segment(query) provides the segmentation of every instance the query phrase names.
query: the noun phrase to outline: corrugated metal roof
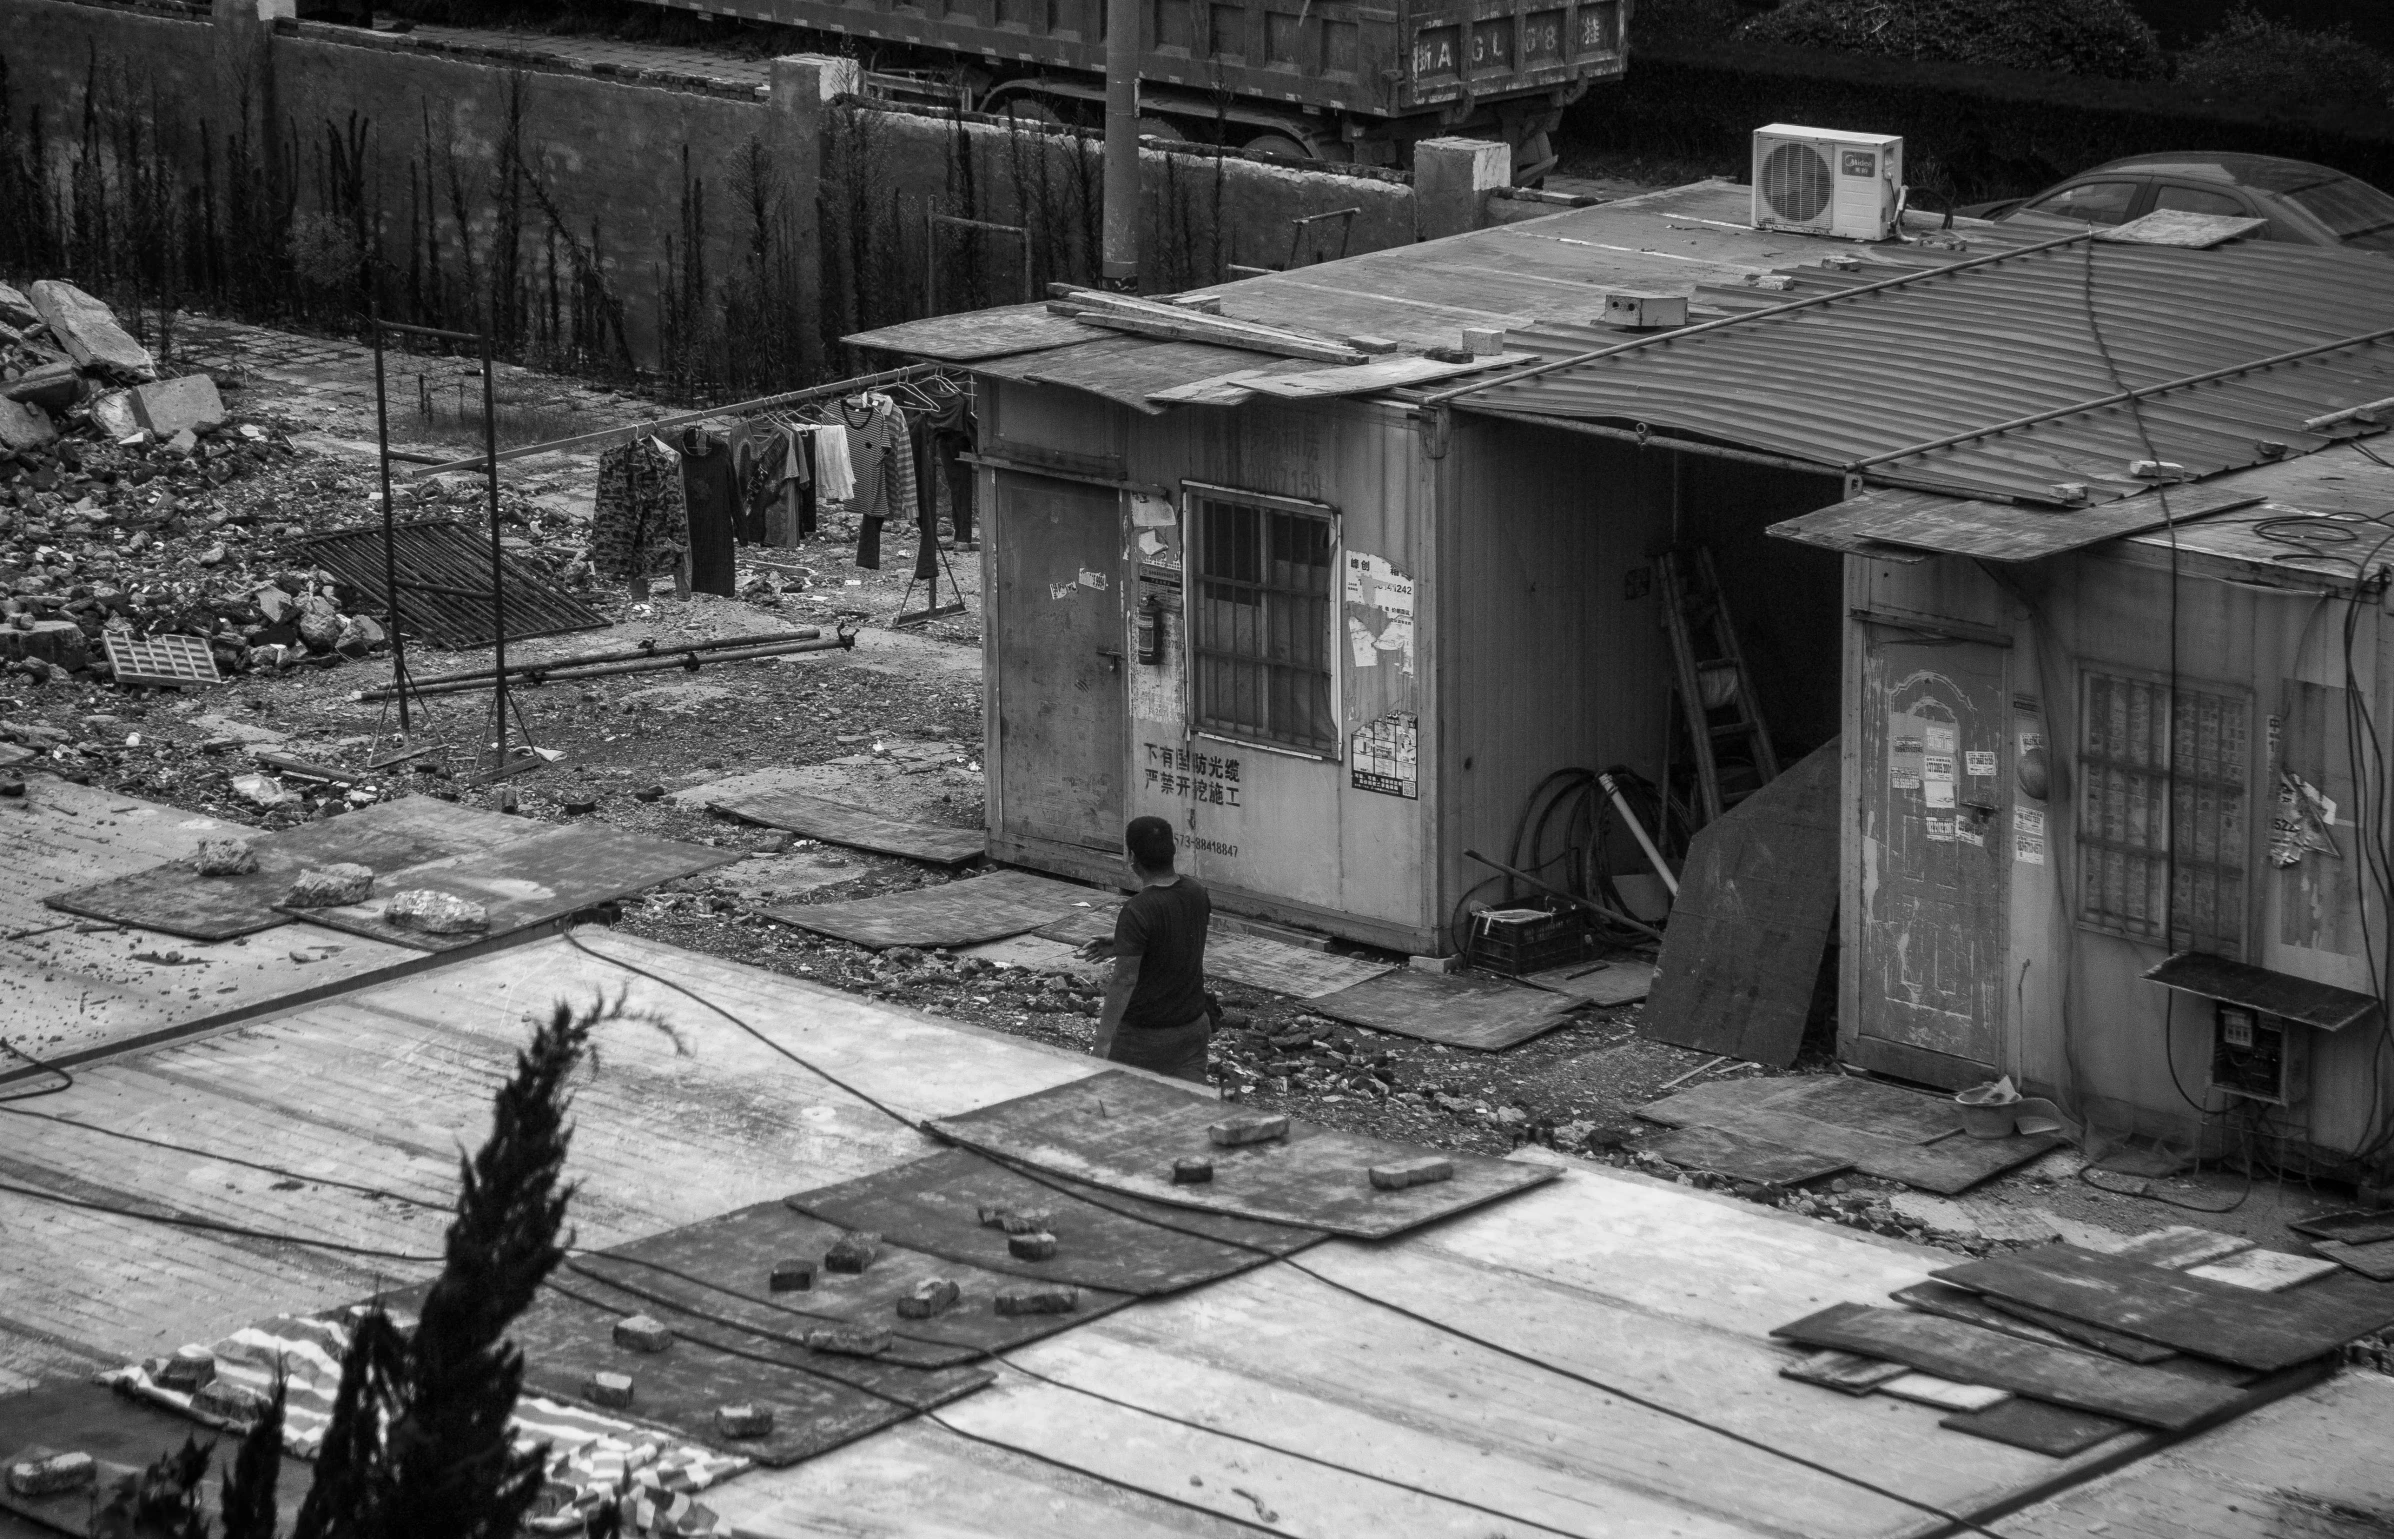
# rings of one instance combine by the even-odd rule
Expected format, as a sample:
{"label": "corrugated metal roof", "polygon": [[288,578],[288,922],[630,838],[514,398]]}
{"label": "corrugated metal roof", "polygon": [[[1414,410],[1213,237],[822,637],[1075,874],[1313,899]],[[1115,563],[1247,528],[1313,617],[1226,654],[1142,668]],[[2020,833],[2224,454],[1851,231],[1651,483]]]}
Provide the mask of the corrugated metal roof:
{"label": "corrugated metal roof", "polygon": [[[1462,327],[1509,329],[1598,320],[1608,290],[1686,294],[1697,318],[1717,317],[1784,301],[1783,284],[1850,286],[1888,275],[1921,271],[2028,242],[2002,225],[1968,222],[1962,244],[1876,247],[1748,226],[1750,188],[1722,181],[1708,181],[1539,218],[1214,286],[1224,316],[1340,336],[1374,335],[1410,351],[1458,346]],[[968,364],[980,372],[1077,388],[1148,410],[1144,393],[1276,361],[1252,352],[1176,344],[1110,334],[1028,304],[903,323],[847,337],[855,345]],[[1126,372],[1125,358],[1142,347],[1159,355]],[[1550,346],[1577,353],[1589,344],[1557,339]],[[1916,215],[1914,228],[1926,233],[1936,221]],[[1806,264],[1852,264],[1851,272]]]}
{"label": "corrugated metal roof", "polygon": [[[1782,302],[1813,302],[1623,345],[1619,332],[1551,325],[1518,339],[1526,346],[1608,351],[1538,375],[1452,393],[1455,408],[1508,415],[1618,422],[1864,472],[1874,482],[2046,501],[2056,483],[2086,482],[2097,497],[2134,492],[2129,461],[2154,456],[2201,476],[2270,459],[2265,440],[2297,455],[2333,440],[2301,428],[2307,418],[2394,394],[2394,350],[2372,334],[2394,331],[2394,263],[2373,255],[2266,242],[2196,250],[2070,238],[1839,297],[1821,298],[1843,275],[1802,275]],[[2145,393],[2133,413],[2114,399],[2123,387]],[[1921,449],[1964,433],[1980,435],[1942,447]]]}

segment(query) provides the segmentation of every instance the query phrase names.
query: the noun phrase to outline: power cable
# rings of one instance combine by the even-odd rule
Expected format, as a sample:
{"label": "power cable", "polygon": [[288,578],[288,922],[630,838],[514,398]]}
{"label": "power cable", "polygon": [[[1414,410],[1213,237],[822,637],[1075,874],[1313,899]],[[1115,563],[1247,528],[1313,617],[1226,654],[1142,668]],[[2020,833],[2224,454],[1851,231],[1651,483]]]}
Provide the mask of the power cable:
{"label": "power cable", "polygon": [[149,1213],[122,1205],[82,1199],[8,1182],[0,1182],[0,1191],[56,1205],[172,1227],[281,1244],[295,1245],[373,1259],[425,1264],[443,1264],[445,1257],[399,1252],[221,1222],[189,1215]]}
{"label": "power cable", "polygon": [[16,1046],[5,1037],[0,1037],[0,1048],[32,1065],[36,1070],[55,1076],[58,1082],[45,1087],[0,1098],[0,1107],[6,1107],[9,1103],[28,1100],[61,1093],[73,1087],[76,1082],[74,1074],[64,1067],[53,1065]]}

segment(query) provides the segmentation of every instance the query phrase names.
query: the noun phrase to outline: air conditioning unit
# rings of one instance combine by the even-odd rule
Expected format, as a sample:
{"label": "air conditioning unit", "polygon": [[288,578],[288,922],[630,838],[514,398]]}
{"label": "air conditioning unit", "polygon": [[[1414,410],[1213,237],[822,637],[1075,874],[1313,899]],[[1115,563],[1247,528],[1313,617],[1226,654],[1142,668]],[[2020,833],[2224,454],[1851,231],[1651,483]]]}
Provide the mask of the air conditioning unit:
{"label": "air conditioning unit", "polygon": [[1884,240],[1897,233],[1903,204],[1902,137],[1773,124],[1754,132],[1752,150],[1752,222],[1756,228],[1788,230],[1865,241]]}

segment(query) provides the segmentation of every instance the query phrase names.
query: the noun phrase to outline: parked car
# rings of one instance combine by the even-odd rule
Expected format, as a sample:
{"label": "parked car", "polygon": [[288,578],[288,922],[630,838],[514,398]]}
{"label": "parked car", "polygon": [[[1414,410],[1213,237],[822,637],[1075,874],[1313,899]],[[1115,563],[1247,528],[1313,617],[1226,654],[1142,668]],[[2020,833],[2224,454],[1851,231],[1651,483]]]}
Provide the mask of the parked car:
{"label": "parked car", "polygon": [[2121,158],[2081,173],[2032,196],[1969,206],[1956,212],[1971,217],[2111,226],[2159,210],[2265,218],[2270,224],[2259,234],[2266,239],[2394,252],[2394,197],[2359,179],[2324,166],[2278,157],[2232,152],[2164,152]]}

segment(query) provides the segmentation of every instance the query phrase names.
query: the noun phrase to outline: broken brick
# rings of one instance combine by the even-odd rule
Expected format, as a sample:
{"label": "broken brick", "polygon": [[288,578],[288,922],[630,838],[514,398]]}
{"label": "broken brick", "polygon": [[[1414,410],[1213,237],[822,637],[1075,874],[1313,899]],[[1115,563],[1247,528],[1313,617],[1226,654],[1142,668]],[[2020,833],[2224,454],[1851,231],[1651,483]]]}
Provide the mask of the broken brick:
{"label": "broken brick", "polygon": [[890,1331],[861,1325],[848,1324],[809,1330],[804,1336],[805,1343],[813,1352],[862,1357],[874,1357],[888,1348],[894,1338]]}
{"label": "broken brick", "polygon": [[357,863],[337,863],[326,867],[303,870],[282,901],[284,907],[311,908],[346,906],[364,902],[371,893],[374,875],[371,868]]}
{"label": "broken brick", "polygon": [[1006,1288],[996,1295],[995,1308],[998,1315],[1019,1316],[1072,1313],[1077,1310],[1079,1300],[1077,1287],[1049,1284]]}
{"label": "broken brick", "polygon": [[161,1387],[187,1393],[194,1392],[214,1378],[216,1373],[216,1360],[213,1354],[205,1349],[186,1347],[165,1358],[156,1359],[150,1373],[151,1380]]}
{"label": "broken brick", "polygon": [[633,1403],[635,1391],[634,1380],[627,1374],[601,1371],[594,1374],[588,1388],[588,1398],[597,1405],[609,1408],[625,1408]]}
{"label": "broken brick", "polygon": [[720,1406],[715,1413],[718,1434],[728,1439],[750,1439],[770,1435],[774,1425],[774,1412],[770,1407],[746,1403]]}
{"label": "broken brick", "polygon": [[825,1253],[823,1264],[825,1270],[834,1273],[858,1274],[863,1272],[879,1257],[881,1236],[873,1232],[844,1233]]}
{"label": "broken brick", "polygon": [[198,843],[195,861],[196,872],[202,876],[229,876],[256,872],[259,867],[258,857],[248,841],[240,838],[203,838]]}
{"label": "broken brick", "polygon": [[7,1473],[7,1485],[12,1493],[25,1497],[45,1497],[79,1489],[94,1484],[97,1464],[88,1452],[70,1451],[10,1464]]}
{"label": "broken brick", "polygon": [[1285,1137],[1289,1127],[1289,1118],[1283,1114],[1240,1112],[1210,1125],[1208,1131],[1211,1140],[1216,1146],[1231,1147],[1260,1143]]}
{"label": "broken brick", "polygon": [[383,918],[391,927],[429,934],[454,934],[484,932],[490,927],[485,905],[432,889],[414,889],[397,893],[386,903]]}
{"label": "broken brick", "polygon": [[1453,1174],[1453,1161],[1443,1157],[1426,1156],[1369,1167],[1369,1179],[1374,1189],[1395,1190],[1450,1180]]}
{"label": "broken brick", "polygon": [[1175,1185],[1202,1184],[1211,1182],[1215,1174],[1212,1160],[1200,1157],[1187,1157],[1174,1160],[1173,1181]]}
{"label": "broken brick", "polygon": [[672,1329],[643,1313],[617,1320],[612,1327],[613,1338],[617,1345],[644,1353],[662,1352],[670,1346],[674,1338]]}
{"label": "broken brick", "polygon": [[1046,1229],[1053,1217],[1052,1211],[1047,1209],[1018,1209],[1000,1206],[985,1206],[979,1209],[980,1221],[983,1227],[1002,1229],[1009,1234],[1034,1232]]}
{"label": "broken brick", "polygon": [[1010,1255],[1019,1260],[1030,1261],[1042,1261],[1051,1259],[1056,1255],[1057,1243],[1054,1234],[1045,1232],[1026,1232],[1009,1235],[1008,1246]]}
{"label": "broken brick", "polygon": [[804,1259],[786,1259],[774,1263],[769,1276],[769,1290],[775,1294],[793,1291],[808,1291],[812,1289],[816,1271],[816,1262]]}
{"label": "broken brick", "polygon": [[954,1280],[943,1278],[930,1278],[918,1283],[911,1293],[898,1299],[897,1314],[904,1319],[923,1319],[932,1317],[954,1306],[960,1298],[960,1287]]}

